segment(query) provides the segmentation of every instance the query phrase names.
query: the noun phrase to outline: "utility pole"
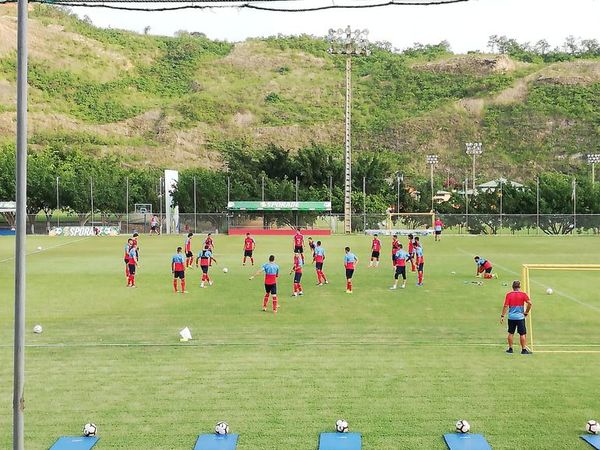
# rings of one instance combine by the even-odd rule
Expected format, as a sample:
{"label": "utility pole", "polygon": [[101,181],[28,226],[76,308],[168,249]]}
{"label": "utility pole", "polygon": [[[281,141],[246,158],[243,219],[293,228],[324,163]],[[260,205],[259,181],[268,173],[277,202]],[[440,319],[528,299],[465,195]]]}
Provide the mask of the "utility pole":
{"label": "utility pole", "polygon": [[467,154],[472,156],[472,190],[474,195],[476,187],[475,164],[475,158],[477,155],[481,155],[483,151],[481,142],[467,142],[465,145]]}
{"label": "utility pole", "polygon": [[438,162],[438,155],[427,155],[426,158],[427,164],[429,164],[430,168],[431,193],[431,210],[433,213],[434,209],[434,182],[433,175],[434,167]]}

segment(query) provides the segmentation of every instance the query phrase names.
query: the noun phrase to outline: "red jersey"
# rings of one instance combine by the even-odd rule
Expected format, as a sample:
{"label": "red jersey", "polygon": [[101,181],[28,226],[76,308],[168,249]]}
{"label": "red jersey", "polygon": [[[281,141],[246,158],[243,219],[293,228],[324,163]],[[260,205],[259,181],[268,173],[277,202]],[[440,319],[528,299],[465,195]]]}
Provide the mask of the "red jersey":
{"label": "red jersey", "polygon": [[392,243],[392,255],[395,255],[396,253],[399,249],[401,244],[400,243],[398,240],[393,240]]}
{"label": "red jersey", "polygon": [[302,234],[298,233],[294,236],[294,246],[297,247],[302,247],[304,238]]}
{"label": "red jersey", "polygon": [[254,240],[251,238],[250,237],[246,237],[244,241],[244,250],[245,250],[249,251],[254,249]]}
{"label": "red jersey", "polygon": [[379,252],[381,248],[381,242],[379,239],[375,238],[372,242],[372,251],[376,251]]}
{"label": "red jersey", "polygon": [[414,241],[411,239],[409,239],[408,246],[408,252],[411,256],[413,254],[414,250]]}
{"label": "red jersey", "polygon": [[295,273],[302,273],[302,262],[301,257],[296,255],[295,257],[294,255],[294,263],[293,261],[294,266],[293,269]]}
{"label": "red jersey", "polygon": [[185,244],[185,252],[191,252],[191,238],[187,238]]}
{"label": "red jersey", "polygon": [[207,237],[205,241],[204,240],[204,245],[207,246],[212,250],[213,246],[213,241],[211,237]]}

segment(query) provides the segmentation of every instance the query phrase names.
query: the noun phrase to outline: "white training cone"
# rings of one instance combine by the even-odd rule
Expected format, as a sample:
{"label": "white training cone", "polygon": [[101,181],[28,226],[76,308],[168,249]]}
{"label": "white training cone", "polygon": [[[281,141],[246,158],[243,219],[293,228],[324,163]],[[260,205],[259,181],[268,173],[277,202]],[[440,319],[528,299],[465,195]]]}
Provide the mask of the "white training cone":
{"label": "white training cone", "polygon": [[180,331],[181,341],[187,341],[192,339],[191,331],[190,331],[188,327],[186,327]]}

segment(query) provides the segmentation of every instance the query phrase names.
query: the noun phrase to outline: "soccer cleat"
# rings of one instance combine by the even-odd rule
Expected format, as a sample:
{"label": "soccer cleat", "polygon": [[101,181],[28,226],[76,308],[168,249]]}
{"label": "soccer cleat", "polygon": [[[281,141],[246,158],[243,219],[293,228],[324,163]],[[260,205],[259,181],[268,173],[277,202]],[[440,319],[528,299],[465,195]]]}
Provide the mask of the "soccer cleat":
{"label": "soccer cleat", "polygon": [[396,290],[398,288],[395,286],[393,286],[388,289],[392,290]]}
{"label": "soccer cleat", "polygon": [[181,291],[181,294],[186,294],[189,292],[187,291]]}
{"label": "soccer cleat", "polygon": [[323,283],[318,283],[317,286],[323,286]]}
{"label": "soccer cleat", "polygon": [[417,283],[416,286],[423,286],[423,283]]}
{"label": "soccer cleat", "polygon": [[404,283],[403,285],[399,286],[403,289],[406,287]]}
{"label": "soccer cleat", "polygon": [[292,295],[292,297],[297,297],[298,295],[295,291]]}
{"label": "soccer cleat", "polygon": [[210,287],[211,286],[213,285],[213,281],[209,281],[208,283]]}
{"label": "soccer cleat", "polygon": [[262,309],[263,312],[266,312],[267,310],[266,306],[265,308],[264,306]]}
{"label": "soccer cleat", "polygon": [[299,294],[297,295],[302,296],[303,295],[303,291],[301,291],[297,293]]}
{"label": "soccer cleat", "polygon": [[203,281],[200,286],[200,288],[205,288],[205,285]]}
{"label": "soccer cleat", "polygon": [[324,284],[328,284],[330,283],[326,280],[325,279]]}
{"label": "soccer cleat", "polygon": [[522,348],[521,354],[532,354],[532,353],[529,349],[525,348],[523,350]]}
{"label": "soccer cleat", "polygon": [[506,351],[506,353],[512,354],[513,352],[513,348],[508,348]]}
{"label": "soccer cleat", "polygon": [[493,274],[493,278],[498,279],[498,274],[494,273],[496,274]]}
{"label": "soccer cleat", "polygon": [[347,294],[351,294],[354,292],[351,290],[347,289],[346,292]]}

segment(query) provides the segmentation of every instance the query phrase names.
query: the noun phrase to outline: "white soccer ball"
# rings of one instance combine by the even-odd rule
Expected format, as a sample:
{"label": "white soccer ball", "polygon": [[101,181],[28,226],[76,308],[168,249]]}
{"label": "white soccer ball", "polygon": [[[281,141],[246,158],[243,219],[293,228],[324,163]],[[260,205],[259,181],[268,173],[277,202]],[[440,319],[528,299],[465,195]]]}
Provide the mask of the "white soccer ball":
{"label": "white soccer ball", "polygon": [[456,431],[462,433],[468,433],[470,430],[470,424],[465,420],[460,420],[456,422]]}
{"label": "white soccer ball", "polygon": [[83,427],[83,435],[87,437],[88,436],[95,436],[97,432],[97,428],[95,424],[93,423],[86,423]]}
{"label": "white soccer ball", "polygon": [[229,426],[227,422],[221,421],[215,425],[215,433],[218,435],[225,435],[229,433]]}
{"label": "white soccer ball", "polygon": [[224,273],[228,273],[228,269],[229,268],[225,267],[222,269]]}
{"label": "white soccer ball", "polygon": [[343,419],[338,419],[336,422],[335,427],[336,431],[342,433],[348,432],[349,430],[347,421]]}
{"label": "white soccer ball", "polygon": [[41,251],[42,249],[41,245],[40,247],[39,245],[37,248],[38,251]]}
{"label": "white soccer ball", "polygon": [[553,289],[551,288],[547,288],[546,290],[546,294],[548,295],[552,295],[553,293]]}
{"label": "white soccer ball", "polygon": [[38,324],[33,327],[33,332],[37,334],[41,334],[43,331],[43,329],[41,325]]}
{"label": "white soccer ball", "polygon": [[600,433],[600,424],[595,420],[588,420],[585,428],[588,433],[592,434],[596,434]]}

